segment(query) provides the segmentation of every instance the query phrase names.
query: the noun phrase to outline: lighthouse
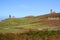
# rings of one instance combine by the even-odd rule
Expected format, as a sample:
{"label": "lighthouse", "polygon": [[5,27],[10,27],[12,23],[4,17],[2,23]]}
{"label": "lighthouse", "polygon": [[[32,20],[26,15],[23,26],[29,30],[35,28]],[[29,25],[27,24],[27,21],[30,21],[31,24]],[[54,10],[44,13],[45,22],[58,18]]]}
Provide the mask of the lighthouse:
{"label": "lighthouse", "polygon": [[59,17],[56,17],[55,14],[56,12],[51,9],[50,12],[48,19],[49,20],[59,20]]}
{"label": "lighthouse", "polygon": [[11,18],[11,15],[9,15],[9,18]]}

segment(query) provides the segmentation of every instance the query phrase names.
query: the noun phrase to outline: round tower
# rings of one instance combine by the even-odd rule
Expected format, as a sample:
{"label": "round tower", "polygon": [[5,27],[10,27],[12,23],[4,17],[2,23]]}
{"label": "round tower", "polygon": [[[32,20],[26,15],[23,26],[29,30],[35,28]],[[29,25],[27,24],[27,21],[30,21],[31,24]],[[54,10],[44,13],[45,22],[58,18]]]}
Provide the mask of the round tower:
{"label": "round tower", "polygon": [[50,9],[50,13],[54,12],[52,11],[54,10]]}
{"label": "round tower", "polygon": [[9,18],[11,18],[11,15],[9,15]]}

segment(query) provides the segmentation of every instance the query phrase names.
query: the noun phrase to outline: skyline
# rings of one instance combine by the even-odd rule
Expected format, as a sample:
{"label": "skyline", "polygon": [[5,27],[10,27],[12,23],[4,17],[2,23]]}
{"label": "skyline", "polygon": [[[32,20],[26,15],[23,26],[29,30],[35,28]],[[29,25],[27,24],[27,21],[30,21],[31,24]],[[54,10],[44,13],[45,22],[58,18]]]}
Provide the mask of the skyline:
{"label": "skyline", "polygon": [[21,17],[30,16],[28,15],[36,16],[40,15],[47,14],[50,12],[50,9],[53,9],[53,11],[60,12],[60,0],[44,0],[46,1],[42,0],[0,0],[0,19],[3,19],[9,17],[9,15],[11,15],[17,17]]}

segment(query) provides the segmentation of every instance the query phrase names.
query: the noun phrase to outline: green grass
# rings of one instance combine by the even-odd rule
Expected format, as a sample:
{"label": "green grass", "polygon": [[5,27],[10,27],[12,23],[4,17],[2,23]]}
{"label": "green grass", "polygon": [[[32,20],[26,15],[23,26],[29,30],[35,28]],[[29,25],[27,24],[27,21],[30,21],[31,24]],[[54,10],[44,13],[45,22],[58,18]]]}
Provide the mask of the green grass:
{"label": "green grass", "polygon": [[26,30],[14,29],[0,29],[0,33],[21,33],[25,31],[26,31]]}
{"label": "green grass", "polygon": [[[15,29],[13,28],[20,28],[21,27],[25,29],[32,29],[45,28],[52,28],[50,26],[46,25],[34,24],[31,23],[37,22],[42,20],[46,20],[46,18],[42,19],[33,17],[31,18],[13,18],[9,19],[9,18],[6,19],[1,21],[0,24],[0,32],[21,32],[19,31],[23,32],[25,30]],[[8,29],[3,29],[5,28],[10,28]]]}
{"label": "green grass", "polygon": [[3,22],[0,22],[0,26],[11,26],[22,25],[30,24],[30,23],[39,21],[39,19],[37,18],[10,18],[12,19],[6,19],[1,21]]}

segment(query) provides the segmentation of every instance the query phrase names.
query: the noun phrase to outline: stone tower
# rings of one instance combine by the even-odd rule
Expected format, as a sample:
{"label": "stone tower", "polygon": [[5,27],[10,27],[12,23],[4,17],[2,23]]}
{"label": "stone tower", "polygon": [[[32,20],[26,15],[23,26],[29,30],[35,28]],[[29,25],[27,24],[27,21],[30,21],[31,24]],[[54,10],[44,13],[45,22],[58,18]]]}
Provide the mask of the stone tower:
{"label": "stone tower", "polygon": [[50,9],[50,13],[53,13],[53,11],[54,10]]}
{"label": "stone tower", "polygon": [[11,18],[11,15],[9,15],[9,18]]}

